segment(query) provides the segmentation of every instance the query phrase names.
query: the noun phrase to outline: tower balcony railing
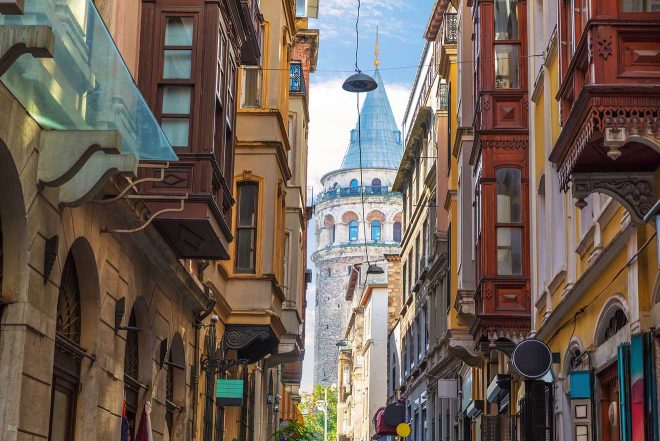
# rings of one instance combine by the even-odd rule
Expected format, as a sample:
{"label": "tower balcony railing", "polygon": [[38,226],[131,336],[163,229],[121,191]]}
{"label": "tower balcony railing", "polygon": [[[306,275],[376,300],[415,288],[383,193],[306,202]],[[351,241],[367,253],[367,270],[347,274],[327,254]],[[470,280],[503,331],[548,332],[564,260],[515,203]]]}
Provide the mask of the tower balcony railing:
{"label": "tower balcony railing", "polygon": [[319,194],[315,202],[319,203],[342,197],[350,197],[361,196],[363,188],[364,194],[370,196],[385,196],[398,195],[399,193],[392,191],[392,186],[355,186],[353,187],[337,187],[329,189]]}

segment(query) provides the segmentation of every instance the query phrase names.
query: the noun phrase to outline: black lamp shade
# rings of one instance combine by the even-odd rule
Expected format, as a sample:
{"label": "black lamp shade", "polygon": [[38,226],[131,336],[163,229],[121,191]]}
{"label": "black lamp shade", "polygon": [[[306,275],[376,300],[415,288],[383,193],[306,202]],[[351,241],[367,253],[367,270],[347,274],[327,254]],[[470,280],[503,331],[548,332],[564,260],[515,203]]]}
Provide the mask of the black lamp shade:
{"label": "black lamp shade", "polygon": [[349,92],[359,93],[372,91],[378,87],[376,81],[371,77],[361,72],[357,72],[346,79],[342,86],[343,89]]}

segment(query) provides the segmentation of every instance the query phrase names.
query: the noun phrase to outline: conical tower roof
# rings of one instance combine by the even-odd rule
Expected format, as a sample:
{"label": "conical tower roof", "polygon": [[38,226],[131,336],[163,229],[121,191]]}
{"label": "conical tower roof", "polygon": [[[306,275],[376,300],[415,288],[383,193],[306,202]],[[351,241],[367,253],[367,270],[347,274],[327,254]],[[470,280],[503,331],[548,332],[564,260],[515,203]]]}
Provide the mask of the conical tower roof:
{"label": "conical tower roof", "polygon": [[340,169],[351,169],[360,167],[360,148],[362,153],[361,163],[363,168],[373,168],[398,169],[403,151],[401,139],[401,133],[397,126],[383,82],[377,67],[373,76],[378,85],[376,89],[368,93],[361,110],[359,122],[361,131],[358,142],[358,122],[351,132],[351,140],[342,162]]}

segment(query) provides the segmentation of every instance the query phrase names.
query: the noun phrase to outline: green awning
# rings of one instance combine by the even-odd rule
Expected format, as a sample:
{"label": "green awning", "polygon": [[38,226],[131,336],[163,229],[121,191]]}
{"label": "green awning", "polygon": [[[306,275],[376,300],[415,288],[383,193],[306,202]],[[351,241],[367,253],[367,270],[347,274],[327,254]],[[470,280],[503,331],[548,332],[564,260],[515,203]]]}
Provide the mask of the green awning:
{"label": "green awning", "polygon": [[121,153],[132,154],[143,160],[177,160],[176,155],[143,97],[111,37],[92,0],[24,0],[24,15],[0,15],[0,25],[25,26],[47,26],[51,28],[55,37],[53,58],[35,58],[30,55],[22,55],[0,79],[10,91],[42,128],[49,130],[117,130],[121,137]]}

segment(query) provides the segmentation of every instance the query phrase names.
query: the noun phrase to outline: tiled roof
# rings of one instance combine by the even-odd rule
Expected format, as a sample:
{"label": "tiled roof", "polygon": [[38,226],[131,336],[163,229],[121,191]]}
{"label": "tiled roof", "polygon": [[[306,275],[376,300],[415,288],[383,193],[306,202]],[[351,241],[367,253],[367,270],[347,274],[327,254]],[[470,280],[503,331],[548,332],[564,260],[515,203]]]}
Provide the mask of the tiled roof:
{"label": "tiled roof", "polygon": [[375,70],[373,77],[379,85],[376,89],[368,93],[360,113],[360,125],[361,131],[358,143],[358,123],[351,132],[351,140],[342,162],[341,169],[351,169],[360,167],[360,149],[362,154],[361,162],[363,168],[375,168],[398,169],[403,150],[401,137],[401,133],[397,126],[379,70]]}

